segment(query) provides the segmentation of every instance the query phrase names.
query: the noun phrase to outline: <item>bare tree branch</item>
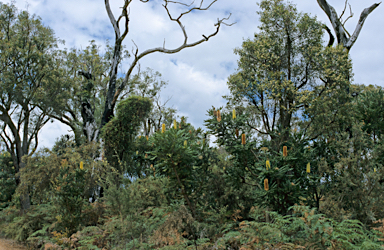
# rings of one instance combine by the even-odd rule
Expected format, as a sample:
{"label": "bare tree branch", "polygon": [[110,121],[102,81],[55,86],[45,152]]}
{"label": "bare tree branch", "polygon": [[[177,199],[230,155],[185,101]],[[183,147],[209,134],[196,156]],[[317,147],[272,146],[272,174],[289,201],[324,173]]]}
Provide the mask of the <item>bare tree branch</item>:
{"label": "bare tree branch", "polygon": [[340,19],[342,15],[338,17],[335,9],[325,0],[317,0],[320,7],[321,7],[328,17],[336,34],[337,39],[339,44],[343,45],[347,50],[350,50],[357,38],[361,30],[365,20],[371,12],[381,4],[381,2],[374,4],[368,8],[364,9],[360,16],[359,22],[358,23],[352,36],[347,38],[345,29],[343,24],[342,24]]}
{"label": "bare tree branch", "polygon": [[365,21],[369,14],[381,4],[381,2],[379,3],[374,4],[368,8],[364,9],[360,16],[360,18],[353,34],[350,38],[346,46],[349,50],[351,48],[356,41],[359,34],[362,28]]}
{"label": "bare tree branch", "polygon": [[[105,0],[106,9],[110,20],[115,31],[116,38],[112,66],[110,73],[110,79],[101,126],[108,122],[113,115],[113,110],[117,100],[124,89],[127,85],[134,68],[136,67],[140,59],[152,53],[159,52],[169,54],[177,53],[183,49],[196,46],[208,40],[219,32],[221,25],[232,26],[233,24],[227,24],[226,22],[231,15],[225,18],[219,19],[217,21],[214,25],[217,29],[209,35],[202,34],[203,38],[197,41],[188,44],[188,36],[184,26],[181,21],[181,18],[195,10],[207,10],[218,0],[213,0],[205,8],[203,5],[204,0],[201,1],[198,7],[190,7],[195,2],[188,5],[177,1],[164,0],[163,6],[167,13],[170,20],[176,22],[179,26],[183,34],[184,38],[183,44],[176,48],[170,49],[165,48],[165,41],[163,42],[163,46],[146,50],[140,53],[137,45],[135,44],[136,49],[133,53],[134,57],[132,62],[126,73],[124,78],[120,86],[116,87],[117,65],[120,61],[121,48],[121,44],[129,30],[128,27],[129,21],[127,9],[132,0],[125,0],[122,13],[116,22],[116,20],[110,8],[109,0]],[[177,4],[189,7],[188,11],[183,12],[176,18],[171,15],[168,6],[170,4]],[[125,18],[125,29],[123,35],[120,35],[119,22],[122,18]],[[142,2],[148,2],[148,0],[139,0]]]}
{"label": "bare tree branch", "polygon": [[327,47],[331,47],[333,44],[335,39],[331,31],[328,26],[327,27],[324,23],[323,27],[327,32],[328,33],[330,38],[329,37],[329,41]]}
{"label": "bare tree branch", "polygon": [[344,15],[348,2],[348,0],[346,0],[345,3],[345,4],[344,8],[339,18],[339,20],[341,20],[343,15]]}
{"label": "bare tree branch", "polygon": [[120,30],[118,26],[118,24],[112,12],[110,7],[109,0],[105,0],[105,4],[108,16],[113,27],[115,32],[116,37],[120,37]]}
{"label": "bare tree branch", "polygon": [[352,11],[351,5],[349,3],[350,11],[350,16],[347,18],[346,19],[343,23],[343,27],[347,21],[354,16],[353,12]]}

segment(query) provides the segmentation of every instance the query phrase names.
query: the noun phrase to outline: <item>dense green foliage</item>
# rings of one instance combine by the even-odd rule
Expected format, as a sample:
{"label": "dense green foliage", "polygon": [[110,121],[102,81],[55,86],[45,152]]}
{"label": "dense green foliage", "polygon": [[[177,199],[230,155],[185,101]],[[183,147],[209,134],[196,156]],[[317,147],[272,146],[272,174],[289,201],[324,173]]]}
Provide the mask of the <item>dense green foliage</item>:
{"label": "dense green foliage", "polygon": [[[240,56],[238,71],[228,78],[229,93],[227,106],[208,110],[208,117],[205,122],[206,130],[192,126],[185,117],[175,120],[175,110],[159,104],[159,91],[166,84],[160,79],[160,74],[148,70],[135,76],[129,84],[131,89],[117,105],[116,114],[101,130],[101,143],[90,142],[85,129],[98,121],[85,122],[86,117],[76,104],[89,104],[91,112],[100,112],[107,78],[103,73],[108,67],[111,49],[101,56],[94,42],[84,50],[60,51],[63,61],[60,78],[68,74],[68,85],[63,92],[64,103],[48,116],[69,123],[75,134],[59,137],[52,149],[42,149],[22,158],[23,167],[16,171],[13,154],[5,153],[0,154],[0,233],[24,243],[33,249],[286,249],[384,249],[384,145],[383,140],[384,91],[382,87],[352,85],[351,61],[347,51],[341,46],[327,47],[322,40],[322,24],[307,14],[299,13],[293,5],[282,0],[264,0],[259,3],[261,26],[253,40],[248,39],[234,52]],[[92,68],[93,77],[87,77],[85,68],[82,74],[85,79],[78,79],[74,69],[85,62],[84,67]],[[20,204],[20,197],[30,197],[31,208],[25,210]],[[209,141],[213,134],[215,146]],[[17,179],[23,180],[23,185],[18,184]]]}
{"label": "dense green foliage", "polygon": [[7,152],[5,152],[0,155],[0,209],[7,207],[10,203],[13,195],[16,189],[16,185],[15,174],[16,172],[10,154]]}
{"label": "dense green foliage", "polygon": [[141,124],[143,123],[148,116],[151,110],[152,103],[149,98],[134,96],[132,96],[119,103],[116,116],[107,124],[103,128],[103,134],[105,155],[106,159],[120,171],[120,173],[128,173],[132,176],[141,176],[143,170],[133,162],[132,156],[133,156],[136,150],[134,143],[137,134]]}

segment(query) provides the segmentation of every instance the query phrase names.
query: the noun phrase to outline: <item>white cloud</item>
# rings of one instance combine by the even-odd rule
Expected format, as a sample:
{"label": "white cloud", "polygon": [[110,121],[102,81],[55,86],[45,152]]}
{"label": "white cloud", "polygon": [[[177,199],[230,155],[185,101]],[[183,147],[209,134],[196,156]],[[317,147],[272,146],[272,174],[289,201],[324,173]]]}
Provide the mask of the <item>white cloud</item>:
{"label": "white cloud", "polygon": [[72,129],[68,126],[64,124],[57,121],[52,122],[54,123],[48,122],[43,128],[38,135],[39,141],[39,148],[43,147],[52,148],[57,138],[61,136],[61,135],[70,134]]}

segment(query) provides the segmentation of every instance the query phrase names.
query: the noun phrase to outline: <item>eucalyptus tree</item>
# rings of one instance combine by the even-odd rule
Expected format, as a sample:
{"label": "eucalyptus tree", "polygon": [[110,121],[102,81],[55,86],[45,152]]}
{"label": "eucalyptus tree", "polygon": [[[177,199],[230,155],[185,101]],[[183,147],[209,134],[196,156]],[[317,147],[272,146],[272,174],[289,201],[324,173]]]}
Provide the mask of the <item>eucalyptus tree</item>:
{"label": "eucalyptus tree", "polygon": [[[60,56],[62,63],[61,69],[64,85],[62,94],[65,101],[58,103],[55,112],[50,114],[51,117],[69,126],[74,134],[74,138],[77,145],[98,140],[102,117],[103,107],[107,95],[109,78],[108,73],[113,54],[113,48],[107,43],[106,50],[102,51],[99,46],[92,40],[89,45],[84,49],[80,50],[75,48],[61,51]],[[172,108],[166,107],[166,103],[161,103],[160,93],[162,88],[166,86],[167,82],[163,81],[160,73],[148,68],[132,75],[129,82],[121,93],[117,101],[118,102],[133,95],[149,98],[153,104],[153,109],[145,121],[142,122],[140,129],[143,134],[147,135],[157,130],[166,119],[169,123],[175,115],[176,110]],[[121,59],[125,59],[129,57],[129,53],[125,50]],[[115,82],[121,83],[123,79],[119,76]]]}
{"label": "eucalyptus tree", "polygon": [[63,88],[63,94],[65,101],[57,104],[61,106],[51,114],[51,117],[70,127],[74,134],[74,138],[78,146],[86,142],[95,141],[98,137],[98,127],[100,123],[100,119],[102,110],[102,104],[105,99],[108,80],[108,68],[110,64],[110,56],[111,50],[107,43],[107,50],[102,54],[98,45],[93,40],[86,48],[81,50],[74,48],[68,50],[66,49],[60,52],[60,57],[62,61],[61,69],[63,82],[65,83],[65,88]]}
{"label": "eucalyptus tree", "polygon": [[[115,34],[115,40],[112,46],[107,45],[107,52],[103,55],[93,41],[85,50],[73,50],[63,52],[62,57],[65,62],[64,70],[67,77],[66,82],[68,82],[67,101],[59,112],[55,113],[52,117],[71,127],[78,144],[85,141],[98,141],[100,130],[113,116],[115,106],[121,99],[133,94],[137,94],[151,98],[155,104],[152,112],[147,123],[143,123],[143,130],[145,134],[149,134],[151,129],[155,130],[159,129],[161,122],[167,120],[169,124],[175,114],[175,109],[165,107],[165,103],[161,103],[158,92],[164,85],[162,81],[155,83],[158,73],[148,72],[132,73],[142,58],[156,52],[171,54],[176,53],[184,49],[196,46],[217,35],[222,25],[232,25],[226,23],[227,18],[218,19],[212,34],[204,35],[202,39],[190,43],[185,27],[182,22],[182,18],[191,12],[208,10],[217,0],[212,1],[205,6],[202,0],[199,5],[187,4],[180,2],[165,0],[163,6],[171,22],[175,22],[181,29],[184,39],[181,45],[173,49],[166,48],[164,43],[162,47],[151,48],[140,52],[137,45],[130,55],[124,48],[123,42],[128,36],[130,23],[129,10],[132,0],[125,0],[117,20],[110,7],[109,0],[105,0],[106,10]],[[123,75],[120,71],[122,60],[132,58],[128,68]],[[170,11],[171,4],[184,9],[177,17],[173,16]],[[148,0],[140,0],[140,2],[150,4]],[[144,87],[145,83],[151,86]],[[120,73],[124,77],[119,77]],[[148,77],[153,77],[150,81]]]}
{"label": "eucalyptus tree", "polygon": [[[340,46],[334,47],[324,47],[322,39],[322,24],[308,14],[298,13],[294,5],[285,3],[281,0],[261,1],[259,14],[261,23],[259,30],[253,40],[249,39],[244,41],[241,48],[235,49],[235,53],[239,55],[238,71],[229,77],[228,82],[230,93],[226,98],[231,106],[243,106],[254,118],[248,122],[249,127],[257,134],[265,136],[274,142],[276,150],[280,149],[281,144],[288,140],[289,135],[293,129],[301,130],[303,134],[315,136],[327,129],[327,125],[332,124],[341,105],[348,98],[343,90],[348,88],[351,75],[351,63],[346,50]],[[321,119],[323,123],[316,123],[318,126],[316,130],[312,129],[313,121]]]}
{"label": "eucalyptus tree", "polygon": [[[34,154],[38,144],[38,134],[41,129],[50,119],[49,114],[53,111],[56,104],[62,100],[59,69],[60,61],[57,57],[56,48],[58,42],[50,28],[44,26],[39,18],[32,16],[26,11],[19,12],[13,4],[9,5],[0,3],[0,115],[1,127],[0,136],[12,158],[16,173],[23,170],[24,164],[22,160],[23,156]],[[30,205],[28,192],[24,192],[21,196],[21,205],[22,209],[28,209]],[[23,180],[16,177],[17,185],[23,185]],[[52,100],[52,96],[57,97]]]}
{"label": "eucalyptus tree", "polygon": [[[182,22],[183,17],[193,12],[207,10],[218,0],[212,0],[206,5],[203,0],[198,4],[190,3],[192,4],[186,4],[182,2],[164,0],[163,7],[169,18],[169,20],[179,26],[182,32],[184,38],[182,44],[176,48],[170,49],[165,47],[165,42],[162,46],[148,49],[141,52],[140,53],[137,45],[133,51],[131,56],[132,58],[121,82],[118,81],[118,71],[123,55],[123,43],[129,34],[130,16],[129,18],[131,0],[124,0],[120,15],[116,18],[111,9],[109,0],[105,0],[105,5],[107,13],[115,34],[115,39],[113,49],[113,54],[111,58],[111,65],[109,69],[109,77],[105,102],[100,127],[96,129],[97,125],[93,112],[87,112],[84,114],[88,117],[85,119],[93,122],[88,125],[89,130],[96,130],[91,134],[99,134],[98,130],[106,124],[113,117],[114,109],[119,97],[129,84],[133,76],[133,72],[140,60],[144,57],[157,52],[168,54],[172,54],[177,53],[184,49],[196,46],[205,42],[217,35],[222,25],[232,25],[225,22],[229,19],[229,17],[218,19],[217,24],[215,22],[213,32],[207,35],[203,34],[201,39],[191,42],[189,41],[186,29]],[[171,4],[184,10],[177,16],[172,15],[170,9]],[[147,4],[152,4],[152,2],[145,0],[138,0],[141,2]],[[90,72],[84,72],[85,74]]]}

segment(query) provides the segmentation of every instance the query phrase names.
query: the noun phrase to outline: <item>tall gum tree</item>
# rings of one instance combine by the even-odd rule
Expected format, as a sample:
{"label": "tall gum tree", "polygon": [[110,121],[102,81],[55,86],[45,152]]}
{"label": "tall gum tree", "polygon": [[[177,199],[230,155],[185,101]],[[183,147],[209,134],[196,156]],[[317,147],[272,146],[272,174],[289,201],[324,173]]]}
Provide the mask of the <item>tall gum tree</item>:
{"label": "tall gum tree", "polygon": [[[1,125],[0,138],[4,141],[7,150],[11,155],[16,172],[22,171],[24,164],[22,160],[23,156],[30,155],[34,153],[38,145],[38,134],[40,130],[50,119],[48,115],[52,111],[56,101],[60,99],[61,90],[58,79],[59,61],[55,58],[56,53],[57,41],[52,30],[42,25],[41,20],[24,11],[19,13],[14,5],[0,4],[0,117]],[[23,192],[20,197],[22,209],[27,209],[31,206],[28,192]],[[17,185],[23,185],[23,180],[16,176]],[[56,96],[55,100],[50,100],[52,96]]]}
{"label": "tall gum tree", "polygon": [[107,44],[107,49],[103,55],[101,55],[99,47],[93,40],[85,49],[80,50],[75,48],[61,51],[60,56],[63,62],[61,68],[63,81],[63,94],[65,101],[59,103],[55,112],[51,114],[51,117],[69,126],[74,134],[75,138],[76,144],[80,145],[85,142],[95,141],[98,136],[98,130],[103,103],[105,99],[108,80],[108,72],[110,60],[111,49]]}
{"label": "tall gum tree", "polygon": [[[113,48],[108,44],[105,52],[100,51],[100,47],[93,40],[87,47],[81,50],[74,48],[67,50],[60,51],[60,57],[63,62],[60,69],[61,71],[63,90],[62,95],[65,101],[56,104],[55,112],[51,113],[51,117],[69,126],[74,134],[74,138],[77,145],[97,140],[103,110],[108,88],[109,76],[109,70],[113,53]],[[176,110],[165,106],[167,102],[163,103],[160,100],[160,94],[161,90],[167,83],[161,80],[161,74],[148,68],[132,75],[128,84],[120,95],[119,101],[132,95],[136,95],[151,98],[154,108],[148,118],[148,122],[143,123],[142,131],[146,136],[160,128],[163,122],[170,124],[173,120]],[[122,59],[128,58],[128,52],[124,51]],[[119,76],[116,80],[117,84],[121,83],[123,79]]]}
{"label": "tall gum tree", "polygon": [[[255,133],[269,137],[273,142],[275,151],[279,151],[281,144],[288,140],[291,130],[298,126],[300,120],[303,134],[307,136],[315,136],[333,123],[338,114],[340,105],[346,97],[344,91],[337,91],[348,88],[351,75],[351,63],[345,49],[339,46],[324,48],[322,38],[322,24],[314,18],[302,13],[298,13],[294,5],[285,3],[281,0],[260,1],[260,31],[255,36],[253,40],[248,39],[244,41],[242,47],[234,51],[240,56],[238,63],[238,72],[230,76],[228,80],[228,85],[231,95],[227,96],[230,106],[241,106],[246,107],[248,112],[253,114],[254,119],[247,123]],[[321,119],[323,126],[315,131],[311,128],[312,122]]]}

